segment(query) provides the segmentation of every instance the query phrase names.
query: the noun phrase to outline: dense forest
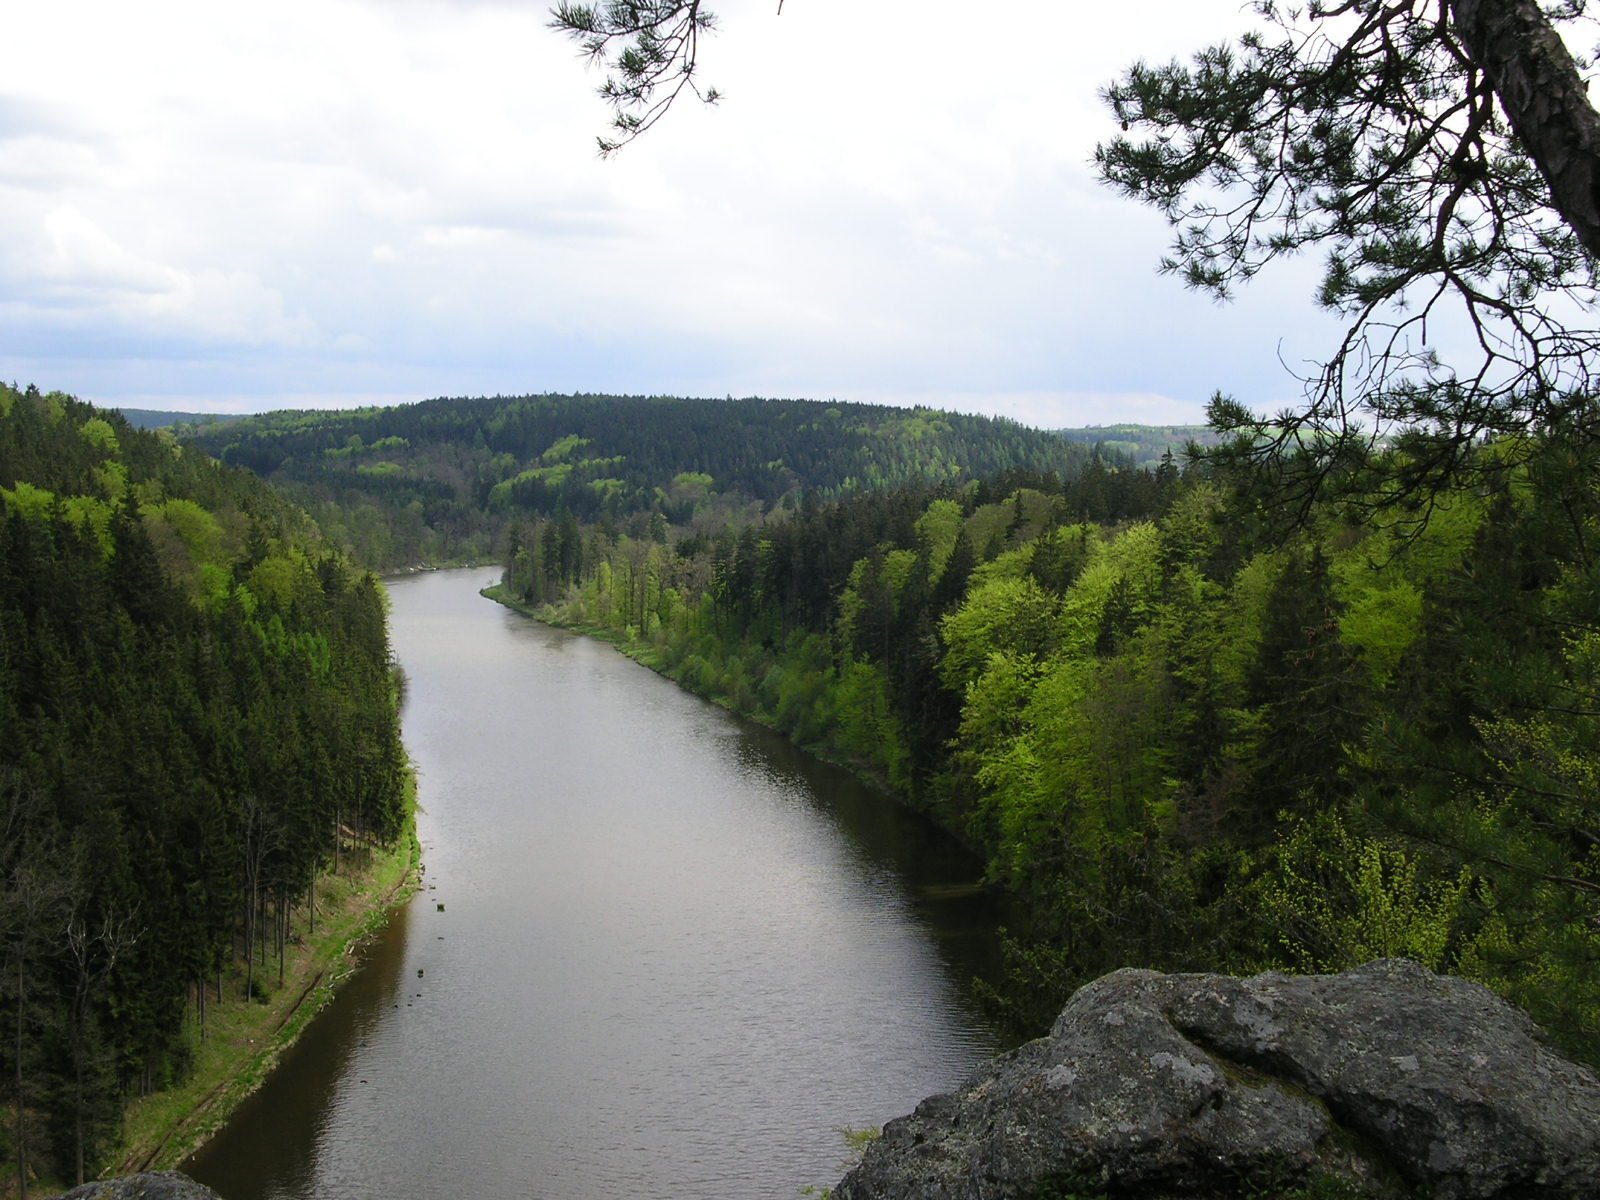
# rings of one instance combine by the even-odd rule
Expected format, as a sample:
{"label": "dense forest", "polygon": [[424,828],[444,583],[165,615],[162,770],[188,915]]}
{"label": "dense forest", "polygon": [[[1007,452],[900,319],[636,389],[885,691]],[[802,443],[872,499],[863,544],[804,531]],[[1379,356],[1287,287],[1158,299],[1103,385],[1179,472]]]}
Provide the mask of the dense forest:
{"label": "dense forest", "polygon": [[409,790],[380,584],[324,543],[306,515],[255,478],[61,394],[0,387],[0,849],[0,1057],[5,1079],[0,1152],[26,1195],[30,1164],[49,1163],[63,1180],[96,1173],[117,1131],[124,1100],[181,1076],[204,1029],[209,1001],[262,992],[296,922],[314,921],[317,876],[352,846],[395,840],[408,826]]}
{"label": "dense forest", "polygon": [[[1097,469],[1095,485],[1016,476],[981,485],[924,485],[818,503],[762,525],[675,539],[573,534],[556,521],[515,526],[502,595],[552,620],[605,631],[636,656],[695,688],[877,778],[982,852],[992,879],[1030,901],[1033,929],[1013,931],[1014,989],[990,999],[1022,1029],[1037,1031],[1072,985],[1129,963],[1173,969],[1332,969],[1395,953],[1481,980],[1523,1005],[1575,1056],[1596,1063],[1600,1029],[1600,837],[1591,815],[1600,769],[1600,448],[1552,433],[1479,447],[1470,485],[1433,496],[1426,512],[1374,517],[1358,477],[1296,524],[1251,472],[1218,459],[1148,471]],[[1394,470],[1393,452],[1371,464],[1377,480]]]}
{"label": "dense forest", "polygon": [[698,515],[715,527],[752,505],[756,515],[812,491],[824,499],[923,480],[965,480],[1015,468],[1073,474],[1091,457],[1089,448],[1003,420],[921,409],[791,400],[541,395],[428,401],[414,405],[357,411],[276,413],[195,427],[186,433],[190,443],[226,463],[249,467],[313,513],[326,535],[375,569],[493,559],[511,516],[569,517],[582,524],[658,515],[672,525],[688,525]]}

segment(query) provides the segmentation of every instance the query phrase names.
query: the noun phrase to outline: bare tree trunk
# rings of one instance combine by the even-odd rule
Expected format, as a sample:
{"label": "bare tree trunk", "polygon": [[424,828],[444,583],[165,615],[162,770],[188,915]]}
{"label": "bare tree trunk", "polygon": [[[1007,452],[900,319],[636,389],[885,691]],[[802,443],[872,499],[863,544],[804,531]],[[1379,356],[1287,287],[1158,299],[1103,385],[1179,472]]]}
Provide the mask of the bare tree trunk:
{"label": "bare tree trunk", "polygon": [[1514,130],[1550,186],[1554,207],[1591,253],[1600,257],[1600,117],[1588,100],[1586,88],[1572,56],[1536,0],[1451,0],[1452,25],[1471,57],[1492,86]]}
{"label": "bare tree trunk", "polygon": [[244,995],[247,1001],[252,998],[253,984],[253,955],[255,936],[256,905],[255,886],[252,881],[250,893],[246,903],[245,942],[244,948],[247,973]]}
{"label": "bare tree trunk", "polygon": [[18,1200],[27,1200],[27,1160],[23,1058],[24,1046],[25,976],[22,958],[19,954],[17,961],[17,1006],[15,1076],[16,1095],[15,1144],[17,1159]]}
{"label": "bare tree trunk", "polygon": [[75,1048],[74,1063],[75,1086],[74,1109],[75,1171],[75,1182],[79,1187],[85,1182],[84,1151],[83,1108],[85,1101],[83,1071],[83,1049],[81,1045]]}

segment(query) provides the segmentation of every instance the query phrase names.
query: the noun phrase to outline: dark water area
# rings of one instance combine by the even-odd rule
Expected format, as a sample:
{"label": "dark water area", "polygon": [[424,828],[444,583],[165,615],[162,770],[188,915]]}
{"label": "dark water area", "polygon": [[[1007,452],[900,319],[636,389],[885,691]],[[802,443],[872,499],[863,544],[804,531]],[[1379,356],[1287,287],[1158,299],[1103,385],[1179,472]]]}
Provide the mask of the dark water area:
{"label": "dark water area", "polygon": [[946,837],[840,770],[806,757],[775,735],[699,700],[600,643],[536,624],[478,596],[488,573],[455,571],[391,581],[394,648],[410,679],[402,720],[420,782],[425,887],[366,950],[362,966],[265,1085],[184,1169],[232,1200],[496,1195],[571,1200],[645,1196],[796,1200],[804,1186],[834,1182],[844,1153],[841,1128],[878,1125],[958,1082],[997,1046],[970,997],[970,979],[993,974],[998,901],[974,888],[980,865]]}

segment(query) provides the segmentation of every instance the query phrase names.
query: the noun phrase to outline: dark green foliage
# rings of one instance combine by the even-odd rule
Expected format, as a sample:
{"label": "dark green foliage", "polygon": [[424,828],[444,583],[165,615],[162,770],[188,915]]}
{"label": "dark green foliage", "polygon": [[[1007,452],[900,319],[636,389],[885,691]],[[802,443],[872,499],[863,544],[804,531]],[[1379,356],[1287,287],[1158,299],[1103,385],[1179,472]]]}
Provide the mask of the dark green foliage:
{"label": "dark green foliage", "polygon": [[140,431],[67,397],[0,388],[0,822],[18,831],[3,885],[35,906],[10,905],[0,1018],[24,1039],[20,1064],[14,1036],[0,1045],[0,1062],[42,1124],[30,1142],[32,1154],[47,1146],[63,1179],[94,1173],[118,1126],[122,1099],[181,1074],[188,1056],[184,1022],[192,1001],[236,954],[264,973],[262,946],[247,936],[264,916],[280,932],[316,872],[335,859],[342,838],[392,840],[403,830],[404,756],[399,742],[382,592],[375,581],[320,544],[307,519],[246,472],[222,469],[164,436]]}

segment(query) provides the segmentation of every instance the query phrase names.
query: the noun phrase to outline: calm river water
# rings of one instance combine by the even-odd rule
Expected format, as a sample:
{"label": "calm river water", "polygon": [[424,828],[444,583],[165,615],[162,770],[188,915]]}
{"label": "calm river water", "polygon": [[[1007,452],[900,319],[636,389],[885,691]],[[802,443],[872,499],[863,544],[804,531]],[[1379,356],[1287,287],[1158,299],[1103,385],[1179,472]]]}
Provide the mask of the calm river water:
{"label": "calm river water", "polygon": [[677,688],[602,644],[536,624],[477,596],[488,573],[449,571],[392,582],[394,648],[409,676],[404,735],[419,770],[425,889],[368,950],[364,965],[261,1090],[185,1169],[231,1200],[492,1196],[579,1200],[649,1196],[797,1200],[804,1185],[834,1182],[843,1152],[840,1128],[879,1124],[959,1080],[995,1047],[968,997],[971,975],[990,972],[997,911],[969,887],[979,868],[946,839],[842,773]]}

